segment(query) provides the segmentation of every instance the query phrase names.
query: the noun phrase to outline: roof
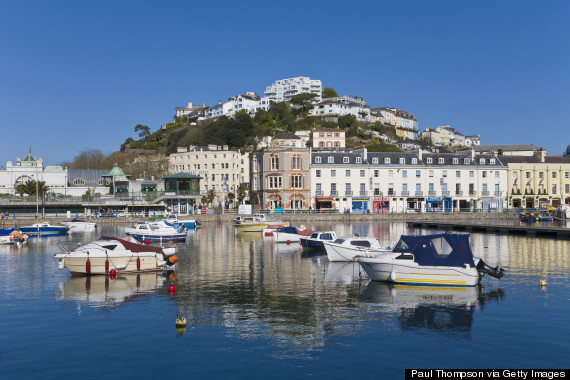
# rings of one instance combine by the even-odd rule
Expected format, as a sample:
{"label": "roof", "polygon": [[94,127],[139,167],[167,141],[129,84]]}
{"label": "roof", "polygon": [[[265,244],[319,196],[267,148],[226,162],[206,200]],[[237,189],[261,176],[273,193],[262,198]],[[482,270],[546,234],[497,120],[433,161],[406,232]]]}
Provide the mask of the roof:
{"label": "roof", "polygon": [[[414,254],[414,261],[421,265],[428,266],[440,266],[463,267],[466,265],[474,266],[473,256],[469,244],[469,234],[453,234],[446,233],[442,234],[422,235],[402,235],[399,242],[393,252],[410,252]],[[405,242],[407,247],[400,243]]]}
{"label": "roof", "polygon": [[545,163],[570,163],[570,157],[563,156],[559,155],[553,155],[551,156],[545,156]]}
{"label": "roof", "polygon": [[513,163],[541,163],[540,159],[537,157],[533,155],[534,156],[499,156],[499,158],[502,162],[506,164]]}
{"label": "roof", "polygon": [[188,173],[183,173],[177,173],[162,177],[161,179],[202,179],[203,177],[198,176],[194,174]]}
{"label": "roof", "polygon": [[126,177],[127,176],[122,170],[122,169],[117,166],[116,166],[105,176],[110,177],[122,176]]}
{"label": "roof", "polygon": [[275,139],[299,139],[301,138],[293,133],[285,132],[287,133],[280,133],[275,135],[274,138]]}
{"label": "roof", "polygon": [[539,147],[532,144],[491,144],[487,145],[482,145],[474,146],[474,150],[479,151],[497,151],[500,149],[504,151],[526,151],[530,150],[535,151],[540,149]]}

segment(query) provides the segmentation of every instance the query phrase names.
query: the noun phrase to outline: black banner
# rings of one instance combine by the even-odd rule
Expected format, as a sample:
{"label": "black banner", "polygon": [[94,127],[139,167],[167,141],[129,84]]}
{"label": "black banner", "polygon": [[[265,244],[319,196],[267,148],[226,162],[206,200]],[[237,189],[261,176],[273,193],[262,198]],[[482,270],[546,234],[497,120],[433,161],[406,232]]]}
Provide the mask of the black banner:
{"label": "black banner", "polygon": [[405,380],[430,379],[519,379],[527,380],[532,379],[546,379],[550,380],[561,379],[565,379],[569,378],[570,374],[568,369],[405,369]]}

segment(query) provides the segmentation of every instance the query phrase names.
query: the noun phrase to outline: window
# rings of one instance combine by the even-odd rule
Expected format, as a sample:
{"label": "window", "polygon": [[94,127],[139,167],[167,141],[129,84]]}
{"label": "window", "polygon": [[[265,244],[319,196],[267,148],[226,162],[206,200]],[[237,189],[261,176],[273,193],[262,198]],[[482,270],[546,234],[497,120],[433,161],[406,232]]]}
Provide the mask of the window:
{"label": "window", "polygon": [[499,184],[495,184],[495,195],[500,195],[500,189]]}
{"label": "window", "polygon": [[332,196],[336,196],[337,195],[336,184],[337,183],[331,183],[331,194]]}
{"label": "window", "polygon": [[300,175],[292,175],[291,178],[291,188],[294,189],[302,189],[303,187],[303,177]]}
{"label": "window", "polygon": [[212,170],[213,169],[215,169],[215,165],[213,162],[211,165]]}
{"label": "window", "polygon": [[271,170],[279,170],[279,158],[275,156],[273,156],[270,158],[271,162]]}
{"label": "window", "polygon": [[405,164],[405,158],[400,158],[399,161],[400,164]]}
{"label": "window", "polygon": [[85,185],[85,180],[81,178],[77,178],[73,180],[73,185]]}
{"label": "window", "polygon": [[469,178],[474,178],[474,171],[469,171]]}
{"label": "window", "polygon": [[321,163],[321,158],[322,157],[319,156],[315,157],[315,163]]}
{"label": "window", "polygon": [[453,162],[452,160],[453,164],[458,164],[458,158],[453,158]]}
{"label": "window", "polygon": [[470,164],[470,159],[469,158],[465,158],[464,160],[464,164]]}
{"label": "window", "polygon": [[543,172],[539,172],[539,179],[543,179],[544,177],[544,173]]}
{"label": "window", "polygon": [[388,183],[388,195],[393,196],[391,195],[395,195],[394,192],[394,184],[392,183]]}
{"label": "window", "polygon": [[461,172],[460,171],[456,171],[456,178],[460,178],[461,176]]}
{"label": "window", "polygon": [[482,171],[482,178],[487,178],[487,171]]}
{"label": "window", "polygon": [[497,171],[499,170],[495,171],[495,178],[498,179],[500,175],[499,171]]}
{"label": "window", "polygon": [[526,172],[525,177],[526,175],[526,179],[530,179],[531,177],[531,173],[530,172]]}
{"label": "window", "polygon": [[566,194],[570,193],[570,184],[565,184],[565,192]]}
{"label": "window", "polygon": [[268,184],[268,189],[281,189],[282,187],[282,177],[278,176],[271,176],[267,178]]}
{"label": "window", "polygon": [[570,172],[565,172],[565,177],[566,179],[570,179]]}
{"label": "window", "polygon": [[416,184],[416,195],[422,195],[421,192],[421,184],[417,183]]}
{"label": "window", "polygon": [[346,195],[349,196],[353,195],[352,194],[351,189],[351,183],[346,183],[345,186]]}
{"label": "window", "polygon": [[336,170],[332,169],[334,170],[331,170],[331,177],[336,177]]}
{"label": "window", "polygon": [[374,170],[373,175],[375,178],[379,177],[379,170]]}
{"label": "window", "polygon": [[372,163],[374,164],[378,164],[378,159],[379,158],[375,157],[373,158],[372,159]]}
{"label": "window", "polygon": [[301,157],[299,156],[293,156],[292,159],[292,170],[300,170],[301,168]]}
{"label": "window", "polygon": [[556,195],[557,191],[557,186],[558,185],[554,184],[552,186],[552,194],[555,195]]}
{"label": "window", "polygon": [[391,161],[389,157],[387,157],[384,159],[384,163],[386,164],[390,164]]}
{"label": "window", "polygon": [[444,170],[442,172],[442,177],[446,178],[447,176],[447,172],[448,171]]}
{"label": "window", "polygon": [[434,183],[429,183],[428,187],[429,195],[433,195],[435,194],[434,189]]}
{"label": "window", "polygon": [[431,157],[429,157],[426,159],[426,163],[428,164],[432,164],[433,161]]}
{"label": "window", "polygon": [[495,159],[493,158],[492,157],[489,161],[491,165],[494,165],[495,163]]}
{"label": "window", "polygon": [[420,178],[421,177],[421,173],[420,170],[417,170],[416,173],[416,178]]}
{"label": "window", "polygon": [[334,163],[334,158],[333,156],[329,156],[328,159],[328,163]]}
{"label": "window", "polygon": [[321,170],[316,170],[315,174],[316,172],[316,177],[319,178],[321,177]]}
{"label": "window", "polygon": [[362,157],[356,157],[356,163],[362,163]]}
{"label": "window", "polygon": [[360,195],[362,196],[366,195],[366,184],[364,183],[360,183]]}
{"label": "window", "polygon": [[215,174],[212,174],[212,181],[215,181]]}
{"label": "window", "polygon": [[402,170],[402,178],[407,178],[407,170]]}
{"label": "window", "polygon": [[349,163],[349,157],[343,157],[343,163]]}
{"label": "window", "polygon": [[324,142],[321,141],[319,144],[319,147],[324,148]]}
{"label": "window", "polygon": [[316,183],[316,195],[318,196],[322,194],[322,184],[320,183]]}
{"label": "window", "polygon": [[552,178],[555,179],[557,178],[557,173],[556,172],[552,172]]}
{"label": "window", "polygon": [[351,171],[350,170],[346,170],[345,172],[345,176],[348,177],[352,176],[351,175]]}
{"label": "window", "polygon": [[483,184],[482,187],[482,195],[488,195],[487,184]]}
{"label": "window", "polygon": [[475,195],[474,186],[474,184],[472,183],[470,184],[469,185],[469,195]]}
{"label": "window", "polygon": [[335,137],[339,137],[339,133],[337,131],[334,135]]}
{"label": "window", "polygon": [[393,178],[394,176],[394,171],[392,170],[388,170],[388,176],[389,178]]}
{"label": "window", "polygon": [[429,170],[428,173],[428,177],[434,177],[434,172],[433,170]]}
{"label": "window", "polygon": [[365,170],[360,170],[360,177],[365,177]]}
{"label": "window", "polygon": [[402,195],[406,195],[408,194],[407,191],[408,193],[407,185],[408,184],[404,183],[402,185]]}
{"label": "window", "polygon": [[417,164],[417,158],[412,158],[412,164]]}
{"label": "window", "polygon": [[444,164],[444,158],[438,158],[438,164]]}
{"label": "window", "polygon": [[479,160],[479,164],[481,165],[485,165],[485,160],[486,159],[482,158]]}

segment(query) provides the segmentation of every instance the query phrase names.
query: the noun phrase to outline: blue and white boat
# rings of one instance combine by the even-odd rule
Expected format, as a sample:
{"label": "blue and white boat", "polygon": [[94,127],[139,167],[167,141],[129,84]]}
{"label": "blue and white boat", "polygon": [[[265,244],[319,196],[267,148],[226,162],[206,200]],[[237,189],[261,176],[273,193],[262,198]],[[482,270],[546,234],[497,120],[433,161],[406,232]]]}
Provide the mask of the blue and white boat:
{"label": "blue and white boat", "polygon": [[494,268],[490,267],[481,259],[473,256],[469,244],[469,234],[438,234],[409,236],[403,235],[391,252],[381,253],[357,258],[358,262],[366,273],[372,280],[411,284],[457,286],[472,286],[477,285],[484,274],[500,279],[504,274],[504,269],[498,266]]}
{"label": "blue and white boat", "polygon": [[11,234],[15,231],[20,231],[16,228],[10,228],[6,229],[0,229],[0,236],[7,236]]}
{"label": "blue and white boat", "polygon": [[177,224],[171,224],[164,221],[157,222],[152,222],[140,223],[135,224],[133,228],[125,228],[125,233],[140,241],[152,241],[156,242],[171,241],[184,241],[187,236],[187,230],[184,226]]}
{"label": "blue and white boat", "polygon": [[32,236],[44,236],[59,235],[66,234],[68,230],[68,226],[58,226],[52,225],[47,222],[39,223],[30,226],[20,227],[19,230],[23,233],[28,234]]}
{"label": "blue and white boat", "polygon": [[196,228],[201,227],[200,223],[196,222],[196,219],[179,220],[177,216],[174,214],[170,214],[165,220],[166,223],[173,224],[175,225],[178,224],[182,225],[187,228]]}
{"label": "blue and white boat", "polygon": [[333,241],[337,239],[337,234],[333,231],[324,231],[320,232],[313,232],[310,237],[304,237],[304,236],[300,238],[300,242],[303,248],[312,249],[325,249],[324,245],[324,241]]}

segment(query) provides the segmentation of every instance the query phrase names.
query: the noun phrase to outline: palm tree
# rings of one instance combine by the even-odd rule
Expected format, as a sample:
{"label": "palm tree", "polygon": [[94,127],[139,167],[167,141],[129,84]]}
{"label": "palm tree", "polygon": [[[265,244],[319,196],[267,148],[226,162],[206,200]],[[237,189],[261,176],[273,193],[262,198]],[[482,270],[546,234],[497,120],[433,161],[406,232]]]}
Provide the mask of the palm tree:
{"label": "palm tree", "polygon": [[227,198],[231,205],[232,204],[233,206],[233,202],[235,198],[235,196],[233,192],[229,192],[227,195]]}
{"label": "palm tree", "polygon": [[[34,195],[38,194],[43,196],[49,191],[49,186],[47,186],[45,181],[39,181],[36,186],[36,180],[29,180],[24,183],[19,183],[15,188],[16,193],[22,196],[25,194]],[[36,192],[37,189],[37,194]]]}

